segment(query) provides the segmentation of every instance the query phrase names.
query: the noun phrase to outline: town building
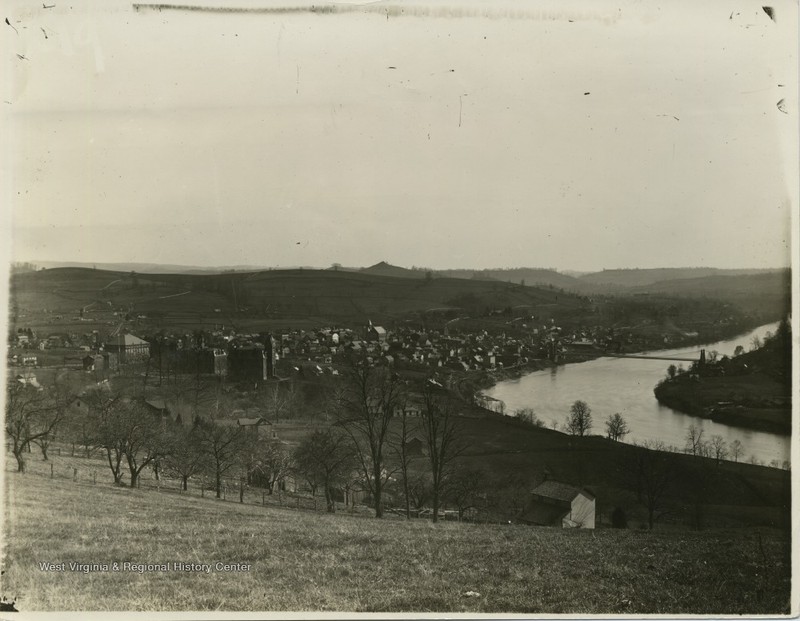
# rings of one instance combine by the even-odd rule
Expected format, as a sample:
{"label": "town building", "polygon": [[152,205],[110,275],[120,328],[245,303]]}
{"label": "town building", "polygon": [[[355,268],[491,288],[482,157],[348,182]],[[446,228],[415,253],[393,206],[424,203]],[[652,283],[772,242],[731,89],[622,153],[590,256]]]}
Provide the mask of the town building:
{"label": "town building", "polygon": [[120,363],[122,364],[145,361],[150,357],[150,344],[144,340],[131,334],[126,333],[110,337],[106,343],[104,349],[109,352],[116,354]]}

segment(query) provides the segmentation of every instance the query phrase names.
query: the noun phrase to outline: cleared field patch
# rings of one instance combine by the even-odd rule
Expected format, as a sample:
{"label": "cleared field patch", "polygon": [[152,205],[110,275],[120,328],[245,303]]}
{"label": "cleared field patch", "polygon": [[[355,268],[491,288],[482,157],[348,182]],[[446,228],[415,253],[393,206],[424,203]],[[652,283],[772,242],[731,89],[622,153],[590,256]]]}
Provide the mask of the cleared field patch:
{"label": "cleared field patch", "polygon": [[[307,513],[146,491],[54,480],[33,474],[19,475],[7,471],[2,593],[17,597],[20,610],[288,610],[593,613],[699,613],[751,614],[788,612],[790,584],[788,535],[777,531],[644,532],[640,531],[566,531],[517,526],[391,521]],[[211,572],[154,571],[42,571],[39,562],[68,562],[158,564],[180,561],[212,565]],[[217,562],[250,565],[247,571],[213,569]]]}

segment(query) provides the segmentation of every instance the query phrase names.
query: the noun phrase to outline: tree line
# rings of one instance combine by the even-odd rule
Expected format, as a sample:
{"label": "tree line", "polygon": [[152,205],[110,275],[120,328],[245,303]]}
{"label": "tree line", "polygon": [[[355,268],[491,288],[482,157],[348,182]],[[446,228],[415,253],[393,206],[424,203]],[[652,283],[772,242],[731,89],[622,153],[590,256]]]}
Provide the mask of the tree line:
{"label": "tree line", "polygon": [[[190,386],[183,402],[194,415],[187,425],[178,422],[121,382],[104,383],[86,390],[70,388],[62,375],[40,387],[16,381],[8,386],[5,430],[19,472],[24,472],[31,446],[38,446],[45,461],[49,445],[56,439],[70,443],[86,454],[99,450],[116,484],[135,487],[144,469],[150,467],[157,479],[163,475],[179,478],[184,490],[192,477],[210,480],[217,497],[221,497],[224,479],[234,477],[272,493],[289,477],[303,481],[312,492],[322,491],[328,511],[336,511],[335,498],[341,493],[359,492],[368,499],[377,517],[384,516],[387,487],[400,488],[407,517],[423,495],[431,501],[433,521],[438,520],[445,491],[455,471],[454,464],[465,448],[458,429],[458,402],[447,389],[430,377],[411,383],[387,369],[370,366],[365,359],[353,358],[343,371],[341,381],[332,386],[327,397],[327,421],[292,447],[269,434],[259,433],[259,424],[238,424],[233,402],[218,393],[201,403],[195,386]],[[271,398],[278,399],[276,389]]]}

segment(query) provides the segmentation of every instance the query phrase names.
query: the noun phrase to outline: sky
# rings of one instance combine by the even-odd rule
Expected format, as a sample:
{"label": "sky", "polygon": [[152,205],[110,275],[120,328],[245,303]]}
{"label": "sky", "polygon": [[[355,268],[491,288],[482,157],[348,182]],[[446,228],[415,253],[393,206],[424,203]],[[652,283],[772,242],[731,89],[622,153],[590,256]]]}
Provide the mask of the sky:
{"label": "sky", "polygon": [[673,0],[483,2],[472,0],[315,4],[331,10],[311,13],[311,3],[245,0],[227,5],[252,9],[246,12],[158,10],[115,0],[32,3],[11,0],[3,5],[11,25],[4,25],[2,188],[8,255],[12,260],[287,266],[369,265],[379,262],[436,268],[537,267],[584,270],[680,266],[775,267],[790,265],[790,218],[798,205],[797,8],[792,1],[774,3],[772,19],[757,2]]}

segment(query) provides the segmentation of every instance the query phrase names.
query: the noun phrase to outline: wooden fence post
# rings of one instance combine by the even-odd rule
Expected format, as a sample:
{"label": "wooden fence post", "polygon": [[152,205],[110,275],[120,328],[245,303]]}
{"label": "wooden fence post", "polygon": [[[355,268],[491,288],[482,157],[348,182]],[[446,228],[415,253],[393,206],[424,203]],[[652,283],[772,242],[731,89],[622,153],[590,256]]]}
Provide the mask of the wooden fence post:
{"label": "wooden fence post", "polygon": [[73,468],[73,480],[74,482],[77,481],[77,476],[78,470],[77,468]]}
{"label": "wooden fence post", "polygon": [[262,491],[262,506],[265,506],[265,492]]}
{"label": "wooden fence post", "polygon": [[93,471],[93,484],[96,484],[96,471]]}
{"label": "wooden fence post", "polygon": [[51,478],[54,478],[54,467],[52,462],[50,465],[50,474]]}

